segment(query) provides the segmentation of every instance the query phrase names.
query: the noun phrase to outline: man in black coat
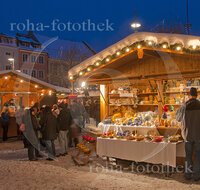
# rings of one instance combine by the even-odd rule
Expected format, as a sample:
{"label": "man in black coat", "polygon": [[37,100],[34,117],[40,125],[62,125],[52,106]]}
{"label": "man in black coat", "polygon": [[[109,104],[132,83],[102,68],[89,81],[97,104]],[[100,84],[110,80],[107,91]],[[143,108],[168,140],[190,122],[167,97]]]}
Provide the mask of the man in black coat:
{"label": "man in black coat", "polygon": [[[189,99],[183,106],[178,109],[176,115],[176,119],[180,122],[182,122],[182,135],[185,141],[186,162],[186,167],[185,175],[186,179],[190,180],[193,172],[194,180],[196,181],[200,180],[200,101],[197,100],[197,89],[192,87],[190,90]],[[192,162],[193,148],[195,149],[194,156],[194,161],[193,170],[192,167]]]}
{"label": "man in black coat", "polygon": [[57,118],[58,122],[59,134],[58,138],[59,136],[60,151],[60,155],[63,156],[67,155],[68,153],[67,154],[68,146],[68,136],[69,130],[72,120],[70,112],[67,108],[65,104],[64,103],[60,103],[62,104],[59,104],[59,107],[60,113]]}
{"label": "man in black coat", "polygon": [[57,138],[58,128],[57,120],[56,118],[51,111],[51,108],[48,106],[47,105],[44,109],[43,113],[40,120],[41,129],[43,140],[45,141],[46,149],[47,147],[48,156],[47,160],[51,161],[52,160],[54,159],[56,155],[55,148],[54,140]]}

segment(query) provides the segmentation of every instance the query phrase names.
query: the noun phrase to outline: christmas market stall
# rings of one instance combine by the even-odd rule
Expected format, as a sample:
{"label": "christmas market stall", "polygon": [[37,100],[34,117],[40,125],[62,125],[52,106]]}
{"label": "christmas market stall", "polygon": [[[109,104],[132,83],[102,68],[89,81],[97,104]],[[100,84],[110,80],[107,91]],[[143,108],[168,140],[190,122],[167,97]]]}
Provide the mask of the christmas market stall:
{"label": "christmas market stall", "polygon": [[[0,105],[1,109],[0,110],[2,110],[3,106],[8,106],[9,108],[10,115],[11,121],[13,117],[14,119],[15,114],[15,110],[20,106],[25,106],[23,107],[28,108],[32,106],[37,102],[39,102],[41,107],[43,104],[50,105],[56,103],[56,93],[70,94],[70,90],[65,88],[55,86],[45,82],[39,80],[23,73],[19,71],[13,71],[9,70],[5,71],[1,71],[0,74]],[[15,136],[17,136],[17,131],[16,122],[10,122],[10,125],[8,129],[8,137]],[[2,127],[0,127],[0,139],[2,136]],[[12,103],[10,103],[11,101],[12,99]]]}
{"label": "christmas market stall", "polygon": [[98,126],[102,132],[102,136],[97,139],[97,154],[101,156],[114,157],[114,158],[167,165],[175,167],[179,157],[185,157],[184,147],[184,143],[181,136],[181,123],[177,122],[175,117],[176,111],[188,98],[190,87],[197,87],[200,91],[200,37],[175,34],[167,34],[140,32],[142,33],[135,33],[107,48],[74,67],[69,72],[70,81],[74,82],[96,84],[100,85],[100,94],[101,122]]}

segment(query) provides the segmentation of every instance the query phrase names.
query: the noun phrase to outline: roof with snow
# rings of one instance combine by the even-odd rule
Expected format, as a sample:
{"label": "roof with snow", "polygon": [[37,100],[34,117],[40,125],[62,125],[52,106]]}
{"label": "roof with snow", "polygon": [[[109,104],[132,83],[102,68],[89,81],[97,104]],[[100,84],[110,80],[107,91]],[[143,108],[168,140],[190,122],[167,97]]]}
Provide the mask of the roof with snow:
{"label": "roof with snow", "polygon": [[18,40],[24,41],[27,42],[35,43],[40,44],[40,43],[30,38],[24,37],[22,37],[18,36]]}
{"label": "roof with snow", "polygon": [[15,70],[15,71],[10,70],[6,70],[4,71],[0,71],[0,76],[3,75],[12,75],[10,74],[14,75],[13,74],[19,77],[20,78],[25,79],[31,82],[33,82],[39,85],[41,85],[56,91],[56,92],[65,93],[71,93],[71,90],[67,88],[56,86],[45,82],[30,76],[30,75],[25,74],[20,71]]}
{"label": "roof with snow", "polygon": [[179,34],[158,33],[142,32],[138,32],[140,33],[136,33],[132,34],[116,43],[112,45],[95,55],[87,59],[78,65],[69,70],[69,75],[74,76],[72,75],[77,75],[80,71],[85,69],[89,66],[94,64],[97,61],[105,59],[106,57],[116,53],[116,51],[124,48],[134,43],[144,41],[151,41],[156,44],[160,44],[164,42],[168,43],[168,45],[181,44],[182,44],[184,48],[188,48],[194,45],[196,46],[200,46],[200,37],[198,36],[185,35]]}

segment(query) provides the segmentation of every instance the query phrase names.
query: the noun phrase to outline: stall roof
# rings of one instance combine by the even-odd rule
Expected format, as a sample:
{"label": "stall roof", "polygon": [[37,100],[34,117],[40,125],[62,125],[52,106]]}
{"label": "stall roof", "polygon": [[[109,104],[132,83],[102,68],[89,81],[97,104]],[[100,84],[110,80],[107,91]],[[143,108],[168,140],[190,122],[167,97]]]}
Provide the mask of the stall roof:
{"label": "stall roof", "polygon": [[56,92],[67,93],[71,93],[71,90],[70,89],[57,86],[55,86],[46,82],[40,80],[32,77],[29,75],[25,74],[20,71],[18,71],[14,70],[16,71],[6,70],[4,71],[0,71],[0,77],[2,76],[9,75],[13,75],[17,76],[22,79],[29,80],[27,81],[33,82],[39,85],[41,85],[56,91]]}
{"label": "stall roof", "polygon": [[112,45],[95,55],[87,59],[78,65],[69,70],[69,76],[73,76],[77,75],[83,70],[92,65],[96,62],[104,59],[108,56],[113,55],[117,51],[131,45],[132,44],[137,42],[146,41],[151,41],[156,44],[161,44],[165,42],[166,43],[170,46],[170,45],[181,44],[183,48],[189,48],[192,46],[200,46],[200,38],[199,36],[195,36],[178,34],[155,33],[145,32],[139,32],[141,33],[136,33],[132,34],[118,42]]}

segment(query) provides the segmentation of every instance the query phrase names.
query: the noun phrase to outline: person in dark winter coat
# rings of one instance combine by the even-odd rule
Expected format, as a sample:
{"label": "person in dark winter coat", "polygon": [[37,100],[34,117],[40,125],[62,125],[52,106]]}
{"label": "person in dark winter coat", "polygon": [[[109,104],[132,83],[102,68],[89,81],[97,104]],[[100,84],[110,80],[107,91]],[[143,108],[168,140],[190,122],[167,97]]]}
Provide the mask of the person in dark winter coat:
{"label": "person in dark winter coat", "polygon": [[7,136],[9,123],[9,119],[10,119],[8,111],[8,107],[4,107],[2,112],[1,115],[1,119],[3,130],[3,141],[6,141],[7,140]]}
{"label": "person in dark winter coat", "polygon": [[71,123],[72,120],[70,112],[66,107],[67,106],[63,103],[62,102],[59,106],[60,113],[59,114],[57,118],[58,122],[59,130],[59,134],[58,138],[59,136],[60,151],[60,155],[63,156],[67,154],[68,146],[68,136],[69,130]]}
{"label": "person in dark winter coat", "polygon": [[[180,122],[182,122],[182,135],[185,141],[186,162],[186,170],[185,175],[186,179],[191,179],[192,174],[193,172],[194,180],[196,181],[200,180],[200,101],[197,100],[197,89],[192,87],[190,90],[189,100],[181,107],[178,109],[176,115],[176,119]],[[192,167],[192,159],[193,151],[195,148],[194,157],[194,161],[193,170]]]}
{"label": "person in dark winter coat", "polygon": [[36,135],[37,131],[37,122],[35,118],[34,117],[32,112],[34,112],[32,108],[30,109],[25,110],[25,113],[22,119],[22,125],[20,126],[20,130],[23,132],[25,139],[28,150],[28,156],[30,161],[35,161],[37,160],[36,155],[37,149],[39,145],[39,143],[38,139]]}
{"label": "person in dark winter coat", "polygon": [[51,111],[51,108],[48,106],[47,105],[44,109],[44,111],[40,121],[42,135],[45,142],[48,154],[48,156],[47,160],[51,160],[50,161],[54,159],[56,155],[55,148],[54,140],[57,138],[58,128],[57,120],[56,118]]}
{"label": "person in dark winter coat", "polygon": [[70,112],[72,116],[73,122],[73,124],[71,126],[72,135],[73,137],[75,146],[77,145],[79,141],[78,139],[79,135],[81,132],[81,130],[83,126],[83,107],[76,101],[78,100],[73,100],[72,105],[70,107]]}

